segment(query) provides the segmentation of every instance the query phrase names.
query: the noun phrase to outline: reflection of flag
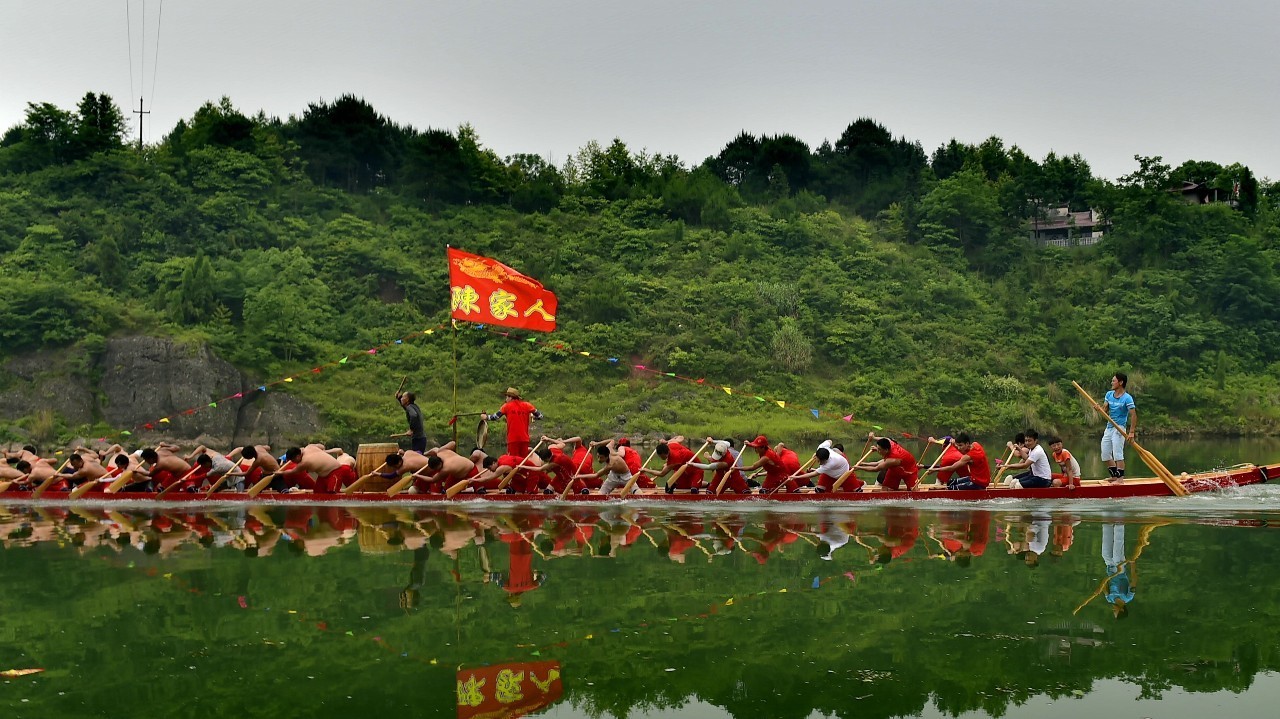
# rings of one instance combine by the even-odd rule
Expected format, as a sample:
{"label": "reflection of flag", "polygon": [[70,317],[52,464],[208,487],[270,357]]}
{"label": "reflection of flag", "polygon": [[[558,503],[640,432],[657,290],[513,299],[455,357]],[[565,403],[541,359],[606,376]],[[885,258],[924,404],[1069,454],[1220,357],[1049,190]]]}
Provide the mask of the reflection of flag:
{"label": "reflection of flag", "polygon": [[457,671],[457,719],[515,719],[546,708],[560,699],[563,691],[559,661],[545,661],[496,665]]}
{"label": "reflection of flag", "polygon": [[538,282],[493,259],[448,248],[450,277],[451,315],[452,319],[547,332],[555,330],[557,297]]}

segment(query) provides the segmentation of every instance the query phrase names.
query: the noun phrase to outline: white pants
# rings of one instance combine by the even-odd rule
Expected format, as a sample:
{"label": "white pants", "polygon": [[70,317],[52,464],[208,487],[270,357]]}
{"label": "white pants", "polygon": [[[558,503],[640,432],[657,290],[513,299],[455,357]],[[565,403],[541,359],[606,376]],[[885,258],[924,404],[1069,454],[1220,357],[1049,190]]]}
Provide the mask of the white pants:
{"label": "white pants", "polygon": [[1124,446],[1127,438],[1125,434],[1118,431],[1113,425],[1108,425],[1102,438],[1101,445],[1101,457],[1102,461],[1124,461]]}

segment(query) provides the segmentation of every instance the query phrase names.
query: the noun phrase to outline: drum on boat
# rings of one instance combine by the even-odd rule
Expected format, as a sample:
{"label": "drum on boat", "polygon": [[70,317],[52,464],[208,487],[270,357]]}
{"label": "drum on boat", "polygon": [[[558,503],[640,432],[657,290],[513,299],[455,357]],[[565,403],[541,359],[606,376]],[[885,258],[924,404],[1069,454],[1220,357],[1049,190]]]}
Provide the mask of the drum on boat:
{"label": "drum on boat", "polygon": [[[362,477],[379,469],[386,460],[387,455],[398,451],[399,445],[395,443],[375,443],[371,444],[359,444],[356,456],[356,471],[358,477]],[[394,481],[376,477],[370,479],[361,486],[362,491],[385,491]]]}

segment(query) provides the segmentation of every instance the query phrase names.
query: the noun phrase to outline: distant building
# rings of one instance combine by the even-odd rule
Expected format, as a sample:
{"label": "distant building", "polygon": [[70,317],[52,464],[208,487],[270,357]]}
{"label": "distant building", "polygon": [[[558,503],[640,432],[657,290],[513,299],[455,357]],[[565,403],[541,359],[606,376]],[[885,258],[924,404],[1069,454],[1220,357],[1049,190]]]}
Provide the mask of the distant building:
{"label": "distant building", "polygon": [[1033,218],[1028,228],[1031,239],[1040,244],[1066,247],[1073,246],[1086,246],[1096,244],[1102,237],[1109,224],[1093,209],[1075,212],[1065,205],[1046,209],[1044,213]]}
{"label": "distant building", "polygon": [[1238,194],[1238,182],[1233,192],[1210,187],[1202,183],[1183,181],[1180,187],[1169,189],[1173,193],[1177,193],[1186,204],[1209,204],[1223,202],[1235,206],[1236,201],[1232,194]]}

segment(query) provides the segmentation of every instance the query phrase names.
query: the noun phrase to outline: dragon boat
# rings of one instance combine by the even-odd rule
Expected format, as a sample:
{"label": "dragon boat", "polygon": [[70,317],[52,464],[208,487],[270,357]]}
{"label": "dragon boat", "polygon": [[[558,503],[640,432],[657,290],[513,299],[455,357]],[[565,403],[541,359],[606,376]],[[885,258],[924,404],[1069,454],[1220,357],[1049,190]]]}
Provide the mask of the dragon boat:
{"label": "dragon boat", "polygon": [[[765,505],[788,502],[852,503],[869,501],[928,500],[978,501],[1004,499],[1051,500],[1099,500],[1174,496],[1174,490],[1160,477],[1132,477],[1117,485],[1105,480],[1085,480],[1076,488],[1010,489],[996,486],[985,490],[951,490],[930,485],[918,485],[916,489],[894,491],[868,487],[859,492],[816,493],[811,490],[762,494],[757,490],[749,494],[700,492],[696,494],[681,492],[669,494],[662,489],[641,489],[626,497],[626,501],[653,503],[741,502]],[[242,492],[221,491],[212,494],[171,492],[158,499],[155,493],[88,491],[72,500],[70,492],[47,491],[37,497],[32,490],[11,490],[0,493],[0,500],[17,502],[32,501],[45,504],[106,503],[154,504],[225,503],[247,504],[298,503],[349,504],[375,503],[402,504],[490,502],[530,504],[615,502],[625,500],[620,494],[602,495],[597,493],[560,496],[541,494],[515,494],[493,491],[483,494],[464,492],[448,498],[440,494],[398,494],[390,497],[385,490],[329,493],[264,491],[255,496]],[[1280,477],[1280,464],[1259,465],[1243,464],[1228,468],[1181,475],[1175,478],[1189,494],[1219,491],[1261,484]]]}

